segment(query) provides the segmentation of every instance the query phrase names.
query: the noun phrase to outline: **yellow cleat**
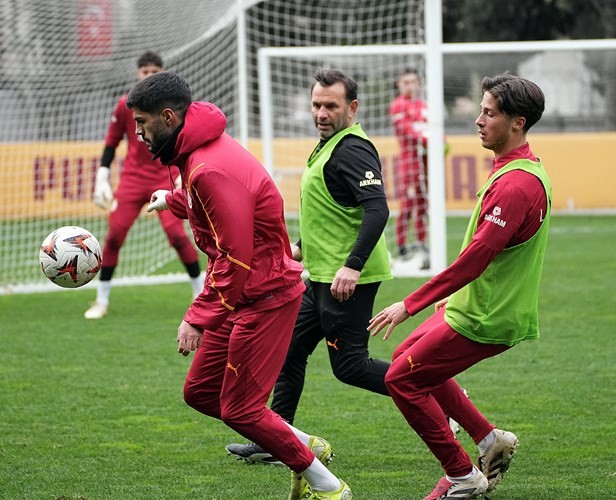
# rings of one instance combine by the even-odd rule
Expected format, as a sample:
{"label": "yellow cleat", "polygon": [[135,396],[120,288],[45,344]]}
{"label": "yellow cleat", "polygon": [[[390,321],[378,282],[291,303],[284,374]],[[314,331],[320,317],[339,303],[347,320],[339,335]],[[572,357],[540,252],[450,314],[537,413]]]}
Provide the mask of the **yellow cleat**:
{"label": "yellow cleat", "polygon": [[[317,459],[327,467],[332,460],[334,456],[331,444],[318,436],[311,436],[308,447],[312,450]],[[291,500],[297,500],[307,498],[309,498],[310,492],[310,487],[304,478],[299,474],[292,472],[291,489],[288,499]]]}
{"label": "yellow cleat", "polygon": [[353,496],[351,490],[345,482],[341,481],[341,485],[339,489],[333,492],[321,492],[313,490],[311,494],[308,498],[310,500],[351,500]]}

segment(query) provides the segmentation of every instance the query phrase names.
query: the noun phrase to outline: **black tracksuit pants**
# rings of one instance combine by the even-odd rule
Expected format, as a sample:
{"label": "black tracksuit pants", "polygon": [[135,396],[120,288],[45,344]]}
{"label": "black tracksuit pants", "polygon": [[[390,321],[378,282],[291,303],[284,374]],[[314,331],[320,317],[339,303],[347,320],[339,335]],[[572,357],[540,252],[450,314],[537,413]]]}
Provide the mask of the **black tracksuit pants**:
{"label": "black tracksuit pants", "polygon": [[368,344],[370,336],[367,327],[372,316],[374,301],[380,282],[357,286],[352,296],[348,301],[340,302],[331,295],[329,283],[318,283],[307,280],[291,343],[282,369],[276,381],[271,409],[292,424],[303,388],[308,358],[322,339],[326,339],[331,366],[334,376],[344,383],[388,396],[389,394],[383,379],[391,363],[369,357]]}

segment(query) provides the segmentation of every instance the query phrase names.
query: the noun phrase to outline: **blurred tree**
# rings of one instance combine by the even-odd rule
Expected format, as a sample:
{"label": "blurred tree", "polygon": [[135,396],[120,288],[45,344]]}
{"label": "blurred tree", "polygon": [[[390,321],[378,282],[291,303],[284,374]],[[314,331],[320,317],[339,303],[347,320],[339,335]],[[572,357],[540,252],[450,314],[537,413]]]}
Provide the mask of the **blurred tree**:
{"label": "blurred tree", "polygon": [[443,0],[444,30],[443,37],[445,42],[519,41],[538,40],[601,38],[609,37],[608,32],[614,29],[614,8],[615,0],[518,0],[514,2],[487,2],[483,0]]}
{"label": "blurred tree", "polygon": [[[444,43],[468,42],[533,41],[567,39],[591,39],[616,38],[616,0],[518,0],[514,2],[487,2],[483,0],[442,0],[443,20],[443,39]],[[605,96],[607,109],[606,116],[606,126],[612,130],[616,128],[616,54],[612,51],[596,51],[588,54],[585,64],[595,72],[604,76],[600,82],[595,82],[596,89]],[[446,99],[451,101],[459,94],[466,92],[464,82],[468,82],[468,77],[465,73],[465,61],[463,56],[459,56],[451,63],[456,79],[445,82]]]}

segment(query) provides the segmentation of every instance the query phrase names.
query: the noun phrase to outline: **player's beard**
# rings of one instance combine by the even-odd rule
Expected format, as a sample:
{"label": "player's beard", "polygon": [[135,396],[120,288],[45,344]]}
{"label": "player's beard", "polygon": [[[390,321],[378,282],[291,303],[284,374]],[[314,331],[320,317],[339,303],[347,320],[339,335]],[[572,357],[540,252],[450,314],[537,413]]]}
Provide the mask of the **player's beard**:
{"label": "player's beard", "polygon": [[156,121],[156,127],[152,131],[151,135],[151,139],[147,141],[150,152],[156,154],[162,147],[172,134],[174,132],[165,126],[162,120]]}
{"label": "player's beard", "polygon": [[317,117],[313,115],[313,120],[316,128],[317,128],[321,140],[328,140],[339,132],[347,128],[352,125],[352,120],[348,119],[349,113],[349,107],[347,104],[342,113],[324,123],[329,126],[327,130],[319,129],[319,121]]}

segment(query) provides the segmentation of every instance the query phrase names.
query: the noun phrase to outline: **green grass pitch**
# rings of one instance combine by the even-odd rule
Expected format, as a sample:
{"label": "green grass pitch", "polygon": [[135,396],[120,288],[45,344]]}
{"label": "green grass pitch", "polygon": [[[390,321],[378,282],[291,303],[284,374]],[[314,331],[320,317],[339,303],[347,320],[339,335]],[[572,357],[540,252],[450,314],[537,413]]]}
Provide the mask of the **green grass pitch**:
{"label": "green grass pitch", "polygon": [[[182,383],[192,357],[184,358],[176,353],[175,331],[190,300],[189,284],[114,288],[109,316],[99,321],[85,321],[82,314],[94,297],[94,290],[0,296],[0,499],[98,499],[131,500],[174,499],[239,500],[286,499],[290,474],[284,467],[245,465],[225,455],[224,444],[245,441],[221,423],[202,416],[182,403]],[[616,317],[616,217],[553,216],[541,292],[541,340],[523,344],[494,359],[484,361],[457,378],[479,407],[495,425],[515,432],[522,441],[512,467],[493,499],[614,499],[616,475],[614,328]],[[388,398],[346,386],[333,379],[323,345],[311,359],[296,425],[331,441],[337,454],[330,468],[349,483],[357,500],[389,500],[423,498],[442,475],[440,467]],[[429,313],[425,312],[401,325],[389,340],[371,339],[372,356],[388,359],[398,342]],[[416,279],[397,279],[381,286],[377,308],[399,300],[423,282]],[[465,218],[448,219],[449,258],[453,258],[462,239]],[[464,447],[476,456],[469,437],[459,434]]]}

